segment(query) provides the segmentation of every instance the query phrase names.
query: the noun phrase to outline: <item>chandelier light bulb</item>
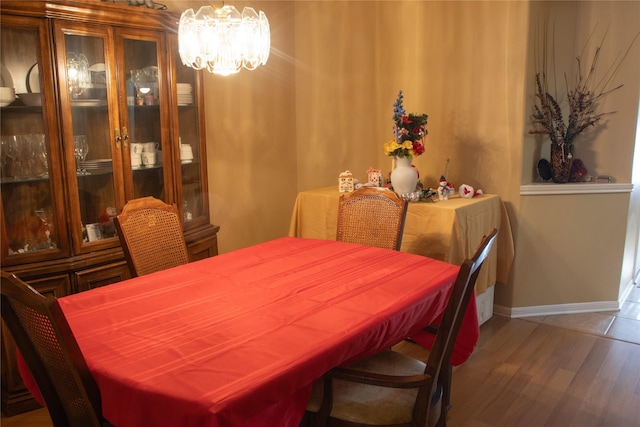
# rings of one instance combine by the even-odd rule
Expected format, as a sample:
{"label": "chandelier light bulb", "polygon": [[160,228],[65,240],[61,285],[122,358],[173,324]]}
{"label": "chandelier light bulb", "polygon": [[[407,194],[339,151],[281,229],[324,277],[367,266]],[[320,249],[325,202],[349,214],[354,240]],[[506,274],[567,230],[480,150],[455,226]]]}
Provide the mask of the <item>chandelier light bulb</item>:
{"label": "chandelier light bulb", "polygon": [[179,53],[183,64],[197,70],[204,69],[212,73],[224,76],[237,73],[243,68],[254,71],[258,66],[266,64],[270,49],[270,31],[268,19],[262,11],[258,13],[252,8],[244,7],[242,14],[233,6],[227,5],[215,10],[210,6],[201,7],[196,14],[191,8],[182,13],[179,25]]}

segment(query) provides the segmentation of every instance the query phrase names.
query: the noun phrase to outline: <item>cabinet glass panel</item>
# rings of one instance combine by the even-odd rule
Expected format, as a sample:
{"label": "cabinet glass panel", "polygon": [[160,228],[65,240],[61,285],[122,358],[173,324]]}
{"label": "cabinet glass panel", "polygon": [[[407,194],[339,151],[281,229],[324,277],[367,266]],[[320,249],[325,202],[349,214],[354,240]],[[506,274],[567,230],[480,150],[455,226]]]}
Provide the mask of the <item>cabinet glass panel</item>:
{"label": "cabinet glass panel", "polygon": [[116,198],[114,182],[114,170],[110,139],[109,112],[107,98],[107,88],[104,43],[104,38],[79,35],[65,34],[67,91],[70,100],[73,140],[66,141],[65,150],[73,150],[76,166],[68,173],[76,175],[78,194],[78,200],[83,233],[83,242],[91,242],[115,236],[115,230],[112,219],[116,212]]}
{"label": "cabinet glass panel", "polygon": [[185,228],[196,218],[204,215],[203,200],[202,176],[201,163],[200,142],[197,100],[195,91],[197,86],[195,79],[196,73],[177,60],[176,64],[178,113],[179,141],[179,151],[181,166],[181,177],[179,181],[182,188],[183,206],[183,213]]}
{"label": "cabinet glass panel", "polygon": [[126,89],[130,145],[131,173],[133,177],[133,184],[134,198],[149,196],[165,200],[164,184],[163,155],[164,148],[162,143],[161,124],[161,105],[164,101],[159,90],[157,55],[157,45],[155,41],[130,39],[124,38],[125,68],[127,74]]}
{"label": "cabinet glass panel", "polygon": [[[4,22],[1,31],[0,72],[0,167],[0,180],[4,223],[6,228],[3,243],[8,251],[8,256],[45,250],[56,249],[59,243],[59,234],[55,226],[53,194],[49,177],[49,142],[46,133],[43,113],[37,50],[39,37],[37,29],[12,29]],[[17,100],[15,94],[20,94]]]}

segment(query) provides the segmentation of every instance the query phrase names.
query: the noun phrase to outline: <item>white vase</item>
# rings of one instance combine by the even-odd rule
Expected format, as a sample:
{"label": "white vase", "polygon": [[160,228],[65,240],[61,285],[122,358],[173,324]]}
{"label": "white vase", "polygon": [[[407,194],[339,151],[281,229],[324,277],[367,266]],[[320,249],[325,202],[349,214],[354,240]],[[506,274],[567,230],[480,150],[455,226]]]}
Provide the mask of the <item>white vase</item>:
{"label": "white vase", "polygon": [[418,183],[418,175],[416,170],[411,165],[411,160],[406,157],[395,157],[396,167],[391,173],[391,183],[395,192],[400,195],[407,193],[411,193],[415,191]]}

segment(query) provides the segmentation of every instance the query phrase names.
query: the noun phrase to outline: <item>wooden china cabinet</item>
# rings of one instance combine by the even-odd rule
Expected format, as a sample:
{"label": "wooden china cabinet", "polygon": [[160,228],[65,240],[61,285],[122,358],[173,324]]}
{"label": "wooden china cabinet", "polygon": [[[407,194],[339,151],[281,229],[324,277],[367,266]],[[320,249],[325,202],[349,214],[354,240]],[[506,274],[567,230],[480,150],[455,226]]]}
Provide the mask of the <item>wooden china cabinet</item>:
{"label": "wooden china cabinet", "polygon": [[[0,54],[1,87],[14,89],[19,98],[3,102],[0,109],[1,137],[0,212],[2,269],[13,272],[41,292],[59,297],[126,279],[129,273],[113,224],[113,218],[129,199],[152,196],[177,205],[183,214],[185,235],[192,260],[217,255],[217,226],[210,224],[208,200],[201,73],[182,65],[178,55],[177,24],[179,16],[165,11],[133,6],[121,1],[1,1],[0,6],[1,49]],[[15,345],[3,324],[2,331],[2,412],[11,415],[35,408],[36,404],[24,387],[15,367]]]}

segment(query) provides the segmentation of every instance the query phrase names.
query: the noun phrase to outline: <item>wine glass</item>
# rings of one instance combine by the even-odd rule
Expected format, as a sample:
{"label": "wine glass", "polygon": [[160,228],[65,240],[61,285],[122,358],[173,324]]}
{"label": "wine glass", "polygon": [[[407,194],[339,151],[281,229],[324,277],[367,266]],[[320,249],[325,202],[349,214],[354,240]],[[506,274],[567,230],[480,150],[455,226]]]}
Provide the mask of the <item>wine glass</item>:
{"label": "wine glass", "polygon": [[45,135],[40,133],[39,135],[35,135],[37,147],[38,156],[44,168],[44,172],[39,176],[44,177],[48,177],[48,156],[46,144]]}
{"label": "wine glass", "polygon": [[77,163],[77,175],[86,175],[91,174],[85,169],[87,168],[82,168],[89,150],[89,147],[85,135],[78,135],[74,137],[74,151]]}
{"label": "wine glass", "polygon": [[37,142],[36,135],[24,135],[22,141],[25,158],[27,162],[27,166],[25,170],[25,177],[32,177],[36,176],[35,169],[37,153]]}
{"label": "wine glass", "polygon": [[10,157],[9,154],[9,144],[7,136],[0,136],[0,178],[9,178],[9,174],[7,168],[9,163],[8,161]]}
{"label": "wine glass", "polygon": [[7,141],[6,154],[9,159],[11,163],[11,171],[13,175],[13,179],[17,180],[22,174],[22,158],[21,151],[20,136],[15,135],[7,136]]}
{"label": "wine glass", "polygon": [[86,170],[86,158],[88,154],[89,150],[89,146],[86,140],[86,138],[83,134],[81,141],[81,154],[83,170],[83,175],[88,175],[91,173]]}

